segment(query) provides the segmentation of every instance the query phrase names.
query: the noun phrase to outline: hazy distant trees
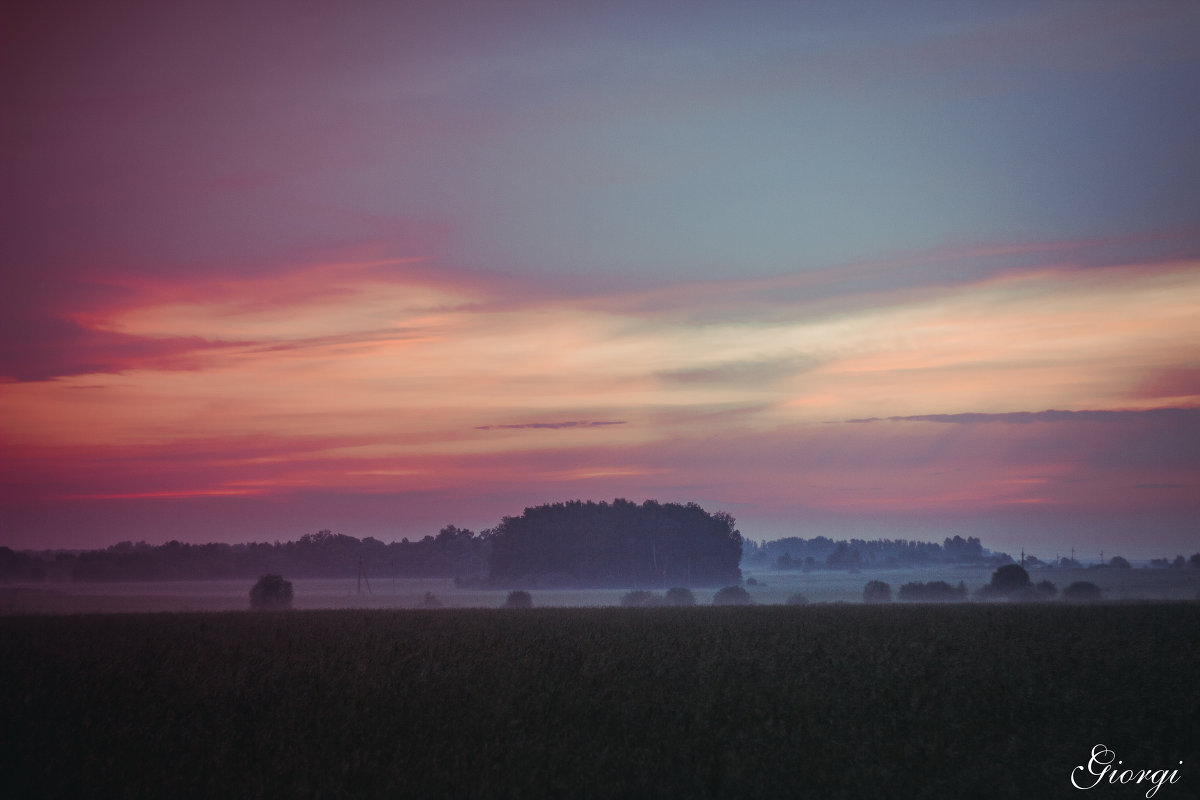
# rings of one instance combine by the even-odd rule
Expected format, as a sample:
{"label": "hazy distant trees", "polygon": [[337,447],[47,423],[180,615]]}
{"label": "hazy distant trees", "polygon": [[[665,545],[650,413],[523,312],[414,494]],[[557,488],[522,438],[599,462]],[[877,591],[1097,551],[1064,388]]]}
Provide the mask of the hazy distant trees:
{"label": "hazy distant trees", "polygon": [[511,609],[527,609],[532,608],[533,604],[532,598],[529,592],[522,590],[516,590],[509,592],[502,608]]}
{"label": "hazy distant trees", "polygon": [[871,580],[864,586],[863,597],[865,603],[883,603],[890,602],[892,598],[892,591],[890,585],[885,582],[877,580]]}
{"label": "hazy distant trees", "polygon": [[1130,562],[1121,556],[1113,556],[1109,562],[1109,566],[1115,568],[1128,569],[1132,568]]}
{"label": "hazy distant trees", "polygon": [[436,535],[413,542],[405,540],[388,544],[371,537],[361,539],[324,530],[302,536],[297,541],[241,544],[194,544],[172,541],[154,547],[144,542],[121,542],[107,548],[68,555],[62,569],[75,581],[203,580],[254,577],[268,573],[307,577],[354,577],[361,566],[371,578],[398,577],[478,577],[486,572],[489,546],[486,535],[447,525]]}
{"label": "hazy distant trees", "polygon": [[490,575],[492,582],[534,580],[544,583],[584,585],[709,585],[741,580],[739,565],[743,542],[732,517],[722,512],[710,513],[693,503],[683,505],[650,501],[641,504],[619,499],[609,503],[573,501],[526,508],[521,517],[505,517],[490,535],[491,556]]}
{"label": "hazy distant trees", "polygon": [[715,593],[712,600],[712,604],[716,606],[741,605],[752,605],[752,600],[748,592],[740,586],[732,585],[721,588]]}
{"label": "hazy distant trees", "polygon": [[791,606],[797,606],[806,605],[810,602],[807,596],[802,593],[793,593],[786,599],[786,605]]}
{"label": "hazy distant trees", "polygon": [[1036,583],[1035,590],[1037,594],[1047,599],[1052,599],[1058,594],[1058,590],[1055,584],[1048,580],[1043,580]]}
{"label": "hazy distant trees", "polygon": [[1088,581],[1077,581],[1069,585],[1063,592],[1063,597],[1065,600],[1078,602],[1085,601],[1094,601],[1102,599],[1102,591],[1098,585]]}
{"label": "hazy distant trees", "polygon": [[1200,568],[1200,552],[1194,554],[1190,557],[1189,562],[1192,568]]}
{"label": "hazy distant trees", "polygon": [[253,610],[282,610],[291,608],[293,599],[293,587],[291,582],[276,574],[268,574],[262,576],[252,588],[250,592],[250,605]]}
{"label": "hazy distant trees", "polygon": [[943,563],[977,564],[990,562],[998,564],[1013,560],[1005,554],[995,554],[985,549],[977,537],[956,536],[944,539],[942,544],[904,540],[868,540],[854,539],[837,541],[821,536],[810,539],[789,537],[760,544],[748,541],[745,545],[745,562],[756,567],[784,570],[849,569],[872,567],[901,567],[926,566]]}
{"label": "hazy distant trees", "polygon": [[45,568],[41,560],[31,557],[28,553],[15,551],[8,547],[0,546],[0,581],[41,581],[45,579]]}

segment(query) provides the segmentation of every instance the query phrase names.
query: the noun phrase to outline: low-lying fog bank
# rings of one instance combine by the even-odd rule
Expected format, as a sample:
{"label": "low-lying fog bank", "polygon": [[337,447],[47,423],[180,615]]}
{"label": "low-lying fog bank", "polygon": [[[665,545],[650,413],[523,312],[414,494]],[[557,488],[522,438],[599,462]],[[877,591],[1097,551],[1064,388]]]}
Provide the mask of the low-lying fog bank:
{"label": "low-lying fog bank", "polygon": [[[95,613],[247,610],[252,580],[21,584],[0,586],[0,613]],[[875,580],[886,582],[895,593],[905,583],[943,581],[955,587],[962,581],[971,600],[975,592],[991,580],[992,567],[947,567],[930,569],[865,570],[857,572],[746,571],[745,588],[754,604],[783,604],[798,593],[811,603],[862,602],[865,583]],[[473,607],[496,608],[504,603],[508,590],[457,587],[452,579],[380,579],[361,584],[354,579],[294,579],[294,609],[342,608],[426,608],[430,593],[438,606],[449,608]],[[1200,588],[1200,571],[1189,569],[1030,569],[1032,582],[1051,581],[1060,591],[1076,581],[1088,581],[1100,587],[1106,600],[1163,600],[1196,599]],[[642,587],[607,589],[530,589],[535,607],[618,606],[628,591]],[[698,604],[709,604],[718,587],[691,587]]]}

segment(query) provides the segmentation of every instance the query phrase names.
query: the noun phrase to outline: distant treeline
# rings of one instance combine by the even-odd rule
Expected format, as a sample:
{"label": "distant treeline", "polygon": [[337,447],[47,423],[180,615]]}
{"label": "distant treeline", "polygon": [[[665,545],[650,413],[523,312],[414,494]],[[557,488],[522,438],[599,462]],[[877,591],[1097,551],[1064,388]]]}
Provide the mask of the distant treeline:
{"label": "distant treeline", "polygon": [[45,578],[82,581],[205,580],[237,578],[253,579],[268,573],[304,578],[323,577],[355,577],[361,570],[369,580],[396,577],[454,577],[486,574],[490,544],[488,536],[448,525],[437,534],[414,542],[405,540],[388,544],[371,537],[361,539],[325,530],[289,542],[234,544],[191,544],[173,541],[155,547],[144,542],[122,542],[104,549],[78,552],[16,552],[0,547],[0,579],[37,581]]}
{"label": "distant treeline", "polygon": [[1010,556],[985,549],[977,537],[964,538],[957,536],[946,538],[942,544],[903,540],[835,540],[822,536],[811,539],[791,537],[759,544],[747,542],[744,548],[744,564],[760,569],[801,570],[928,566],[940,564],[1005,564],[1014,561]]}
{"label": "distant treeline", "polygon": [[647,586],[670,585],[713,585],[740,581],[739,563],[743,542],[732,517],[722,512],[710,513],[695,504],[658,503],[652,500],[639,504],[619,499],[611,503],[574,501],[526,508],[520,517],[504,517],[497,527],[479,533],[452,525],[420,540],[386,543],[371,537],[361,539],[325,530],[284,543],[210,544],[122,542],[101,550],[18,552],[0,546],[0,580],[33,581],[47,580],[111,581],[253,579],[268,573],[298,578],[367,576],[368,580],[395,577],[453,577],[466,584],[506,586],[585,585]]}

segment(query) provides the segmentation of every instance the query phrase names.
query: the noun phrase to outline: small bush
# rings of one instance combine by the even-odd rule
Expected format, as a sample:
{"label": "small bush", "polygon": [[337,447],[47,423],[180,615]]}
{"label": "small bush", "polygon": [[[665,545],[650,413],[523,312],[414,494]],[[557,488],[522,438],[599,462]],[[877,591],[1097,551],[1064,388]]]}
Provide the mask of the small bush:
{"label": "small bush", "polygon": [[808,598],[802,593],[794,593],[787,598],[786,605],[793,606],[807,605],[809,602]]}
{"label": "small bush", "polygon": [[424,596],[422,603],[422,608],[439,608],[443,605],[432,591],[427,591]]}
{"label": "small bush", "polygon": [[1041,580],[1035,586],[1037,594],[1047,599],[1053,598],[1058,594],[1058,590],[1055,584],[1048,580]]}
{"label": "small bush", "polygon": [[753,601],[748,593],[743,587],[732,585],[724,587],[716,592],[713,597],[712,604],[720,606],[731,605],[751,605]]}
{"label": "small bush", "polygon": [[1064,599],[1077,602],[1083,602],[1100,600],[1102,597],[1102,591],[1098,585],[1088,581],[1078,581],[1069,585],[1063,592]]}
{"label": "small bush", "polygon": [[532,597],[527,591],[521,590],[515,590],[508,594],[502,608],[515,609],[527,609],[533,607]]}
{"label": "small bush", "polygon": [[682,587],[673,587],[666,592],[665,599],[666,604],[671,606],[688,607],[696,605],[696,601],[694,596],[690,589]]}
{"label": "small bush", "polygon": [[627,593],[621,598],[621,607],[642,607],[662,605],[664,600],[658,595],[652,592],[644,590],[635,590]]}
{"label": "small bush", "polygon": [[274,574],[262,575],[250,592],[250,605],[253,610],[282,610],[291,608],[293,597],[293,587],[291,582],[284,580],[282,576]]}
{"label": "small bush", "polygon": [[759,584],[758,580],[752,577],[748,577],[745,582],[747,586],[758,586]]}
{"label": "small bush", "polygon": [[864,602],[869,603],[883,603],[890,602],[892,598],[892,591],[890,585],[885,582],[877,580],[872,580],[865,585],[863,594]]}

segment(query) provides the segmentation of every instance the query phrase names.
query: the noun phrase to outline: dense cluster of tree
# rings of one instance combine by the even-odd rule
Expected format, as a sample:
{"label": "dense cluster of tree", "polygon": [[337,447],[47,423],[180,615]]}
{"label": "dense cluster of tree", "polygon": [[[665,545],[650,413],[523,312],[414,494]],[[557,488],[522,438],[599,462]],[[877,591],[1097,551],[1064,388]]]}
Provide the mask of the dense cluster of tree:
{"label": "dense cluster of tree", "polygon": [[650,586],[682,586],[711,585],[739,581],[743,540],[732,517],[722,512],[710,513],[693,503],[683,505],[649,500],[640,504],[618,498],[611,503],[574,501],[527,508],[520,517],[506,517],[491,533],[490,580],[494,583],[535,582],[540,584]]}
{"label": "dense cluster of tree", "polygon": [[903,540],[834,540],[821,536],[811,539],[791,537],[758,544],[746,542],[745,564],[762,569],[801,570],[924,566],[949,563],[956,564],[1007,563],[1012,561],[1011,556],[986,550],[977,537],[964,538],[957,536],[945,539],[942,544]]}
{"label": "dense cluster of tree", "polygon": [[444,577],[481,575],[486,572],[489,546],[486,535],[478,535],[470,530],[447,526],[435,536],[386,544],[371,537],[361,539],[324,530],[285,543],[211,544],[191,544],[173,541],[155,547],[144,542],[122,542],[104,549],[76,552],[0,554],[0,577],[11,580],[40,580],[47,576],[76,581],[196,580],[254,578],[267,574],[279,574],[291,577],[354,577],[361,569],[368,578],[407,577]]}

